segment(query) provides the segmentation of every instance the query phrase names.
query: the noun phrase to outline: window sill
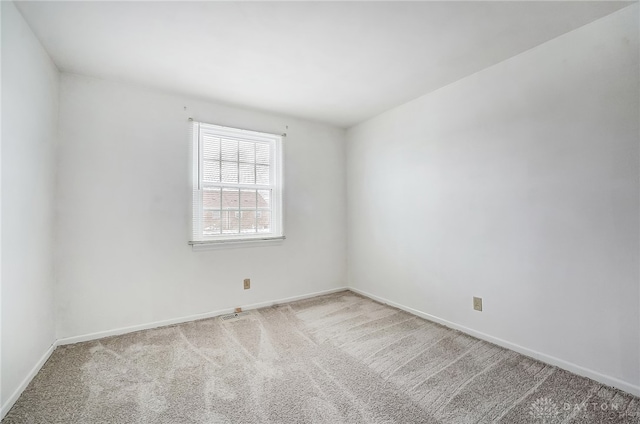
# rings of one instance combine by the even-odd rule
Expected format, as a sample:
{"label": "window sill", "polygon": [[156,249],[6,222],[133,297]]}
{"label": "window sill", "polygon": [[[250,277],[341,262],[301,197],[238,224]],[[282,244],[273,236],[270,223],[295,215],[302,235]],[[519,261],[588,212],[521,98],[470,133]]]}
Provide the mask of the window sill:
{"label": "window sill", "polygon": [[189,243],[192,247],[192,251],[201,251],[225,249],[259,247],[268,246],[281,245],[285,239],[285,236],[278,236],[274,237],[270,237],[247,239],[210,240],[202,241],[190,241]]}

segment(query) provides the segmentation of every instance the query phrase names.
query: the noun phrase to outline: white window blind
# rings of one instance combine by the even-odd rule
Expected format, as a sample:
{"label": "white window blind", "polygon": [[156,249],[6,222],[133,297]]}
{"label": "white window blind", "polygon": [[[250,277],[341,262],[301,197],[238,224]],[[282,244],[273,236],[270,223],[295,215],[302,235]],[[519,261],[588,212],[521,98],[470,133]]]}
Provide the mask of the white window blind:
{"label": "white window blind", "polygon": [[191,244],[214,242],[270,239],[283,238],[281,136],[197,122],[192,122],[191,130],[193,175],[192,230]]}

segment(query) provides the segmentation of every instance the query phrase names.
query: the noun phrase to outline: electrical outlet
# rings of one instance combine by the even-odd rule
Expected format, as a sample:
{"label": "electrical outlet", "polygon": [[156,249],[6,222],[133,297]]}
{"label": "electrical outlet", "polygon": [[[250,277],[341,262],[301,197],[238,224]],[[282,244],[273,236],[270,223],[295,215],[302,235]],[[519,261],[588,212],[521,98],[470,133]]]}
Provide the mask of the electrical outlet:
{"label": "electrical outlet", "polygon": [[473,306],[474,310],[478,311],[482,311],[482,298],[477,297],[473,297]]}
{"label": "electrical outlet", "polygon": [[245,290],[250,289],[250,279],[244,279],[244,288]]}

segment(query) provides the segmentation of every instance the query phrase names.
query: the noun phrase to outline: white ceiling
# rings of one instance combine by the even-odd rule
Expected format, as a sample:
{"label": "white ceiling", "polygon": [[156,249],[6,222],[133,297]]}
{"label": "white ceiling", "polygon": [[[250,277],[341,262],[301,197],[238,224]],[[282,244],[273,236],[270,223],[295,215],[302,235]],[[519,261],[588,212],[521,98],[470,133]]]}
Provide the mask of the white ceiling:
{"label": "white ceiling", "polygon": [[630,4],[626,2],[192,2],[52,2],[19,2],[18,7],[61,71],[157,87],[167,91],[300,117],[347,127],[506,59]]}

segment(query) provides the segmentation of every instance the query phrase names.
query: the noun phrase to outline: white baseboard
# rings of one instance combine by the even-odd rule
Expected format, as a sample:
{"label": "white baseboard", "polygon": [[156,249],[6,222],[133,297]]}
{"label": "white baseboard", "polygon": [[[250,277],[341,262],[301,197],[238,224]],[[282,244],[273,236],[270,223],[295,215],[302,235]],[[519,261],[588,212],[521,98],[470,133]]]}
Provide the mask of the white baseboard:
{"label": "white baseboard", "polygon": [[[142,324],[114,329],[58,339],[55,345],[64,345],[94,340],[112,336],[134,332],[147,329],[156,328],[171,325],[218,316],[234,312],[234,308],[226,308],[224,309],[159,321]],[[241,306],[243,310],[247,310],[256,309],[313,297],[342,291],[349,290],[347,286],[306,294]]]}
{"label": "white baseboard", "polygon": [[[410,313],[451,328],[458,330],[475,337],[495,344],[549,364],[622,390],[640,397],[640,387],[557,358],[512,343],[474,330],[392,301],[353,287],[340,287],[322,291],[243,306],[244,310],[256,309],[342,291],[349,290],[377,301],[406,311]],[[116,329],[60,339],[56,340],[47,350],[18,387],[1,408],[0,419],[4,418],[24,390],[49,358],[57,346],[93,340],[148,329],[213,317],[233,312],[234,308],[228,308],[215,311]]]}
{"label": "white baseboard", "polygon": [[[70,344],[98,339],[111,336],[124,334],[142,330],[160,327],[213,317],[229,313],[234,312],[234,307],[198,314],[126,327],[76,336],[58,339],[53,343],[36,364],[14,392],[1,408],[0,420],[6,415],[18,399],[24,390],[49,358],[57,346]],[[294,301],[333,293],[348,290],[346,286],[321,291],[263,302],[242,306],[243,310],[248,310],[261,308]]]}
{"label": "white baseboard", "polygon": [[49,347],[20,384],[0,409],[0,419],[4,418],[5,416],[13,406],[23,392],[31,381],[37,374],[49,358],[57,346],[57,340]]}
{"label": "white baseboard", "polygon": [[272,301],[262,302],[248,305],[241,307],[245,310],[257,309],[276,305],[315,297],[343,291],[347,291],[350,289],[346,286],[325,290],[308,294],[294,296],[280,299]]}
{"label": "white baseboard", "polygon": [[640,396],[640,386],[629,383],[600,373],[561,359],[539,352],[518,345],[469,328],[424,312],[420,311],[353,287],[349,287],[349,290],[374,300],[397,308],[453,329],[458,330],[472,336],[511,350],[540,361],[563,369],[578,375],[589,378],[606,385],[614,387],[636,396]]}

